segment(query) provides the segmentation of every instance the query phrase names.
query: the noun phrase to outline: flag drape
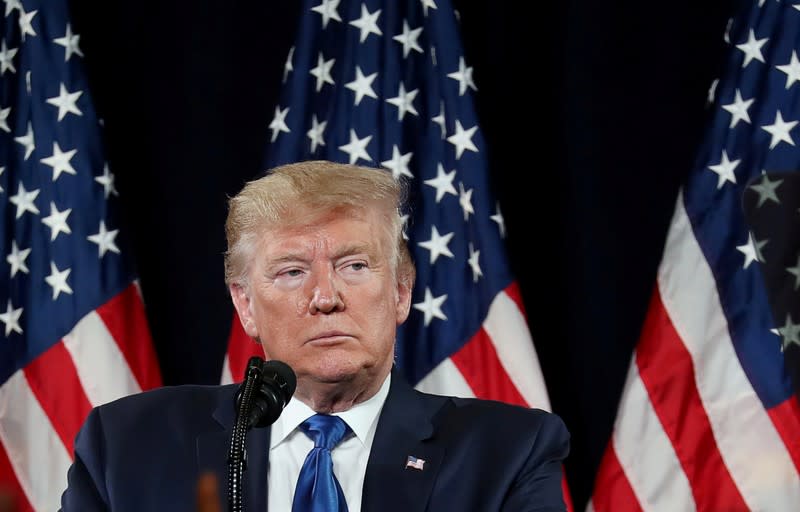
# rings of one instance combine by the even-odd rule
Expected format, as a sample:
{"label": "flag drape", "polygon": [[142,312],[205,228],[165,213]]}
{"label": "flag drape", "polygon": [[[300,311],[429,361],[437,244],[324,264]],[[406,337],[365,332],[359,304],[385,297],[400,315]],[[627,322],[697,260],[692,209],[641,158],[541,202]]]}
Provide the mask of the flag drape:
{"label": "flag drape", "polygon": [[[698,511],[796,510],[800,501],[800,410],[784,361],[784,349],[799,332],[791,319],[773,318],[760,263],[775,256],[768,240],[755,237],[745,222],[742,205],[747,183],[768,172],[783,172],[800,167],[796,125],[800,119],[800,65],[796,51],[800,45],[800,10],[787,2],[751,2],[739,16],[732,18],[725,35],[730,50],[724,75],[711,87],[711,120],[695,164],[678,196],[648,311],[623,392],[613,432],[596,479],[589,510],[602,511]],[[768,200],[769,186],[762,186],[757,192],[766,196],[759,208],[776,208],[775,202]]]}
{"label": "flag drape", "polygon": [[117,217],[117,190],[104,153],[101,124],[93,107],[84,68],[79,36],[72,30],[67,1],[6,1],[0,37],[0,176],[2,267],[0,274],[0,438],[0,486],[14,498],[19,510],[51,511],[58,509],[72,455],[74,436],[91,408],[116,398],[162,384],[133,268]]}

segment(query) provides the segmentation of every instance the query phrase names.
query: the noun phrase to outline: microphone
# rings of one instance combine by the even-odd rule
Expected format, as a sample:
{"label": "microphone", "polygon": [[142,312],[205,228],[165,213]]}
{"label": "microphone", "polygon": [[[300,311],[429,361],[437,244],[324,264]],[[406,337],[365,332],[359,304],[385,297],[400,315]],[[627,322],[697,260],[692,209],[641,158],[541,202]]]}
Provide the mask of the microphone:
{"label": "microphone", "polygon": [[[253,378],[253,389],[250,397],[251,401],[246,424],[248,430],[254,427],[262,427],[269,426],[277,420],[283,409],[288,403],[296,388],[296,377],[292,369],[284,362],[276,360],[265,361],[257,356],[253,356],[249,361],[245,374],[248,379]],[[241,404],[247,384],[245,380],[236,395],[236,409],[241,410]]]}
{"label": "microphone", "polygon": [[241,512],[243,508],[243,483],[246,464],[245,437],[250,428],[271,425],[279,416],[288,403],[296,388],[296,377],[293,371],[287,364],[277,360],[265,361],[256,355],[249,359],[245,374],[245,379],[235,396],[236,420],[232,431],[228,459],[228,503],[230,512]]}

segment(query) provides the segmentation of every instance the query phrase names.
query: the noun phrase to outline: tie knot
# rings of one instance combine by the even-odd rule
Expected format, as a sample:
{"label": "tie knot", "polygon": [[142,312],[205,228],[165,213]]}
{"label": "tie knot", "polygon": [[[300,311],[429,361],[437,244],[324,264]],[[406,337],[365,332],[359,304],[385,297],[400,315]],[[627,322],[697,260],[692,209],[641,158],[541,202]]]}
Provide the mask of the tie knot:
{"label": "tie knot", "polygon": [[350,432],[350,428],[339,416],[317,414],[312,416],[299,425],[305,434],[313,440],[316,448],[324,448],[330,450],[343,440],[344,437]]}

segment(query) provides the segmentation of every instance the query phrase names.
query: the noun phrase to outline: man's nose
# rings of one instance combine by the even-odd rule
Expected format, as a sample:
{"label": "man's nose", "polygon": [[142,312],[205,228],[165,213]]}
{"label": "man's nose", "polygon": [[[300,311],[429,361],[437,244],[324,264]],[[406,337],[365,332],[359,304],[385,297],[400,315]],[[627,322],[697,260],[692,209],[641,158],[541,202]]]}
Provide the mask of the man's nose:
{"label": "man's nose", "polygon": [[344,304],[337,285],[335,277],[331,270],[318,274],[311,291],[312,295],[309,304],[309,312],[313,314],[321,313],[325,314],[343,310]]}

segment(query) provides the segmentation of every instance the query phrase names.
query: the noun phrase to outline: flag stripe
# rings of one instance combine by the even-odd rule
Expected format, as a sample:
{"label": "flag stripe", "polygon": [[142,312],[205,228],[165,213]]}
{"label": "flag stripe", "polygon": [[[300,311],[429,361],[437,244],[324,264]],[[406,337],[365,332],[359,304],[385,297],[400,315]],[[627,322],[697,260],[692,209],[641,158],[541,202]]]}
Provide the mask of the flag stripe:
{"label": "flag stripe", "polygon": [[[74,329],[64,338],[64,344],[71,356],[84,391],[91,404],[96,406],[116,399],[128,394],[141,391],[139,384],[114,338],[108,330],[107,325],[97,313],[91,312],[78,322]],[[96,361],[105,361],[99,366]],[[123,315],[123,310],[117,312]]]}
{"label": "flag stripe", "polygon": [[25,367],[24,374],[30,388],[68,452],[72,454],[75,436],[92,407],[84,392],[71,357],[63,343],[57,343]]}
{"label": "flag stripe", "polygon": [[483,325],[497,352],[497,357],[505,372],[528,405],[550,411],[550,405],[539,360],[530,335],[516,282],[496,296],[492,302]]}
{"label": "flag stripe", "polygon": [[779,433],[797,470],[800,474],[800,405],[798,405],[798,400],[795,396],[791,396],[784,402],[768,410],[769,416]]}
{"label": "flag stripe", "polygon": [[[697,379],[697,388],[715,435],[716,442],[729,471],[750,509],[776,511],[789,510],[789,503],[800,503],[800,488],[797,470],[787,452],[786,447],[744,372],[732,344],[712,273],[694,236],[683,202],[683,196],[679,195],[658,275],[658,284],[664,306],[680,338],[691,355]],[[732,410],[736,413],[735,421],[731,421]]]}
{"label": "flag stripe", "polygon": [[743,510],[747,508],[721,457],[714,439],[712,430],[696,387],[691,357],[684,347],[663,307],[658,290],[655,289],[636,353],[639,374],[662,426],[673,445],[677,456],[689,480],[698,510]]}
{"label": "flag stripe", "polygon": [[66,484],[66,474],[71,461],[71,457],[30,388],[22,371],[17,371],[0,387],[0,441],[4,446],[19,483],[33,508],[38,511],[50,511],[56,508]]}
{"label": "flag stripe", "polygon": [[470,385],[466,380],[453,361],[449,357],[443,361],[423,378],[415,387],[418,390],[429,393],[438,394],[468,398],[473,398],[476,396]]}
{"label": "flag stripe", "polygon": [[612,437],[613,449],[639,503],[646,511],[671,512],[677,511],[688,512],[696,509],[691,488],[678,460],[673,447],[654,411],[646,390],[639,376],[637,364],[631,364],[622,397],[620,407],[627,413],[618,416]]}
{"label": "flag stripe", "polygon": [[157,357],[152,342],[144,307],[136,283],[132,282],[120,293],[112,297],[109,301],[97,308],[97,313],[103,321],[112,337],[116,342],[138,384],[138,389],[148,389],[159,387],[162,383]]}
{"label": "flag stripe", "polygon": [[239,382],[243,380],[244,373],[247,363],[252,356],[264,357],[263,348],[245,333],[240,321],[237,313],[234,311],[228,342],[228,347],[223,368],[222,383]]}
{"label": "flag stripe", "polygon": [[595,491],[587,508],[587,512],[639,512],[643,511],[633,491],[612,445],[610,445],[604,453],[600,466],[602,470],[599,474],[595,483]]}
{"label": "flag stripe", "polygon": [[498,400],[517,405],[527,406],[525,400],[509,377],[499,359],[495,347],[485,331],[481,328],[459,351],[452,355],[450,359],[467,382],[478,398]]}
{"label": "flag stripe", "polygon": [[33,511],[33,507],[31,506],[25,493],[18,481],[4,447],[0,443],[0,482],[2,486],[0,492],[6,493],[13,501],[14,508],[12,510],[15,512],[29,512]]}

